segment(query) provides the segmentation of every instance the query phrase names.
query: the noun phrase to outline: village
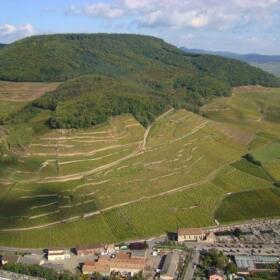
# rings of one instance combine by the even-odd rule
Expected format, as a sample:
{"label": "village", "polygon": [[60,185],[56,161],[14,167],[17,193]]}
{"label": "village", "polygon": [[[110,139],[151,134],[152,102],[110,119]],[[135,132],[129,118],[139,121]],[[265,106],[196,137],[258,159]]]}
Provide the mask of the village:
{"label": "village", "polygon": [[[79,246],[72,248],[50,248],[42,250],[16,251],[6,248],[1,248],[1,266],[5,267],[6,263],[16,263],[24,265],[36,265],[62,273],[66,271],[76,274],[86,275],[90,279],[117,277],[121,279],[140,279],[183,280],[202,279],[217,280],[236,279],[241,280],[248,279],[252,276],[269,275],[279,277],[280,237],[280,221],[275,220],[232,226],[220,227],[212,229],[186,228],[179,228],[177,232],[171,232],[161,237],[144,240],[118,244],[106,244]],[[41,279],[0,270],[0,279]],[[264,278],[268,279],[280,279],[278,278]]]}

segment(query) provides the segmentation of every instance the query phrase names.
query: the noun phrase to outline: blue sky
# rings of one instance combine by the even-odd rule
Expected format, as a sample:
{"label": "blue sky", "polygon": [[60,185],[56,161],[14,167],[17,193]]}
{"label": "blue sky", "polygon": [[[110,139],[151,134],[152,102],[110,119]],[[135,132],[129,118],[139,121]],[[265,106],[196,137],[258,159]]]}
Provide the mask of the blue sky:
{"label": "blue sky", "polygon": [[85,0],[44,0],[0,0],[0,42],[9,43],[24,37],[38,34],[76,32],[107,32],[147,34],[160,37],[173,44],[190,48],[200,48],[212,50],[220,50],[247,53],[280,54],[280,0]]}

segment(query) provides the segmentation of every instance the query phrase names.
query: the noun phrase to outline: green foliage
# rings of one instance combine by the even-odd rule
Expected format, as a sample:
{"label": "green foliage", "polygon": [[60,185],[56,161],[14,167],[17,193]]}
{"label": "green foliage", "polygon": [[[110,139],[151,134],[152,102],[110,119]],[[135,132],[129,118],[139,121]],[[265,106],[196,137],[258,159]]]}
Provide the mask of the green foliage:
{"label": "green foliage", "polygon": [[257,85],[259,84],[265,86],[279,86],[280,82],[278,78],[273,75],[266,72],[258,68],[250,66],[249,64],[237,60],[225,58],[209,55],[197,55],[195,60],[194,58],[191,63],[203,73],[211,76],[223,81],[227,81],[231,86],[252,85]]}
{"label": "green foliage", "polygon": [[[256,165],[254,158],[249,154],[247,154],[246,157],[246,159],[244,158],[232,164],[231,165],[237,169],[255,176],[266,180],[271,180],[270,176],[268,176],[265,170],[260,166],[261,164],[258,160]],[[249,157],[249,161],[248,159]]]}
{"label": "green foliage", "polygon": [[[64,34],[54,35],[35,36],[18,41],[0,50],[0,78],[5,80],[22,81],[62,81],[77,78],[66,82],[53,92],[28,105],[17,114],[11,117],[15,122],[29,120],[41,113],[40,108],[54,111],[52,115],[45,120],[50,128],[77,128],[86,127],[104,122],[111,116],[118,115],[124,113],[130,113],[146,127],[154,118],[171,106],[198,112],[200,107],[215,97],[231,95],[231,86],[254,84],[260,84],[266,86],[280,86],[280,81],[272,75],[239,61],[212,56],[197,55],[187,54],[175,47],[157,38],[146,36],[123,34]],[[277,118],[277,111],[270,117]]]}
{"label": "green foliage", "polygon": [[276,217],[279,216],[280,206],[280,193],[279,189],[273,188],[269,189],[264,189],[248,191],[239,193],[233,194],[225,198],[216,213],[216,219],[221,222],[230,222],[244,220],[248,220],[254,218]]}
{"label": "green foliage", "polygon": [[[116,81],[110,78],[99,76],[84,76],[73,80],[71,80],[63,84],[55,91],[47,94],[33,102],[33,108],[40,108],[54,111],[48,121],[49,128],[80,128],[92,126],[106,121],[109,117],[126,113],[132,114],[140,122],[146,127],[158,115],[168,109],[168,104],[165,97],[160,95],[158,92],[136,82]],[[22,112],[26,115],[26,109]]]}

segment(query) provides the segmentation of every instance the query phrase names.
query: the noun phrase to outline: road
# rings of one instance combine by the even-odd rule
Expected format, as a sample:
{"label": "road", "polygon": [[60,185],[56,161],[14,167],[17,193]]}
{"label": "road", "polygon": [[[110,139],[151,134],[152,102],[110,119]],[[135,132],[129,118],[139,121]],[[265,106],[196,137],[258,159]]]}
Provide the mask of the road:
{"label": "road", "polygon": [[193,248],[192,248],[190,252],[191,252],[190,258],[186,272],[184,276],[184,280],[191,280],[193,278],[195,270],[195,266],[199,261],[199,252],[197,248],[195,247]]}

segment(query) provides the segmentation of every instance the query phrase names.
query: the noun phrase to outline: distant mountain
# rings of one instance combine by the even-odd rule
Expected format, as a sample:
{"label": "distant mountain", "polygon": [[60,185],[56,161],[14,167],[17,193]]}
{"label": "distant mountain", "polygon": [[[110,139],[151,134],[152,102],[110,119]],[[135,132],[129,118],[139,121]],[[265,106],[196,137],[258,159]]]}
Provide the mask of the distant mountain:
{"label": "distant mountain", "polygon": [[0,43],[0,48],[2,48],[8,45],[6,44]]}
{"label": "distant mountain", "polygon": [[230,52],[216,51],[209,51],[201,49],[190,49],[183,47],[180,49],[188,53],[201,54],[205,54],[221,56],[223,57],[237,59],[248,63],[252,65],[274,74],[278,76],[280,76],[280,55],[271,55],[249,54],[239,54]]}

